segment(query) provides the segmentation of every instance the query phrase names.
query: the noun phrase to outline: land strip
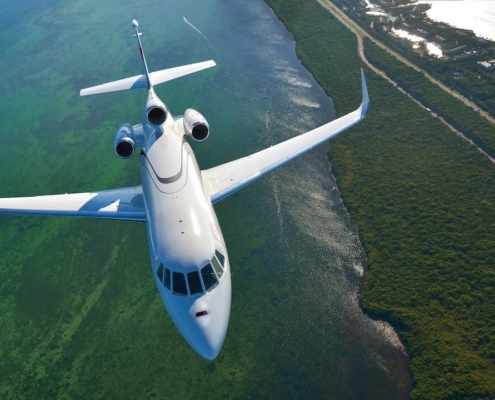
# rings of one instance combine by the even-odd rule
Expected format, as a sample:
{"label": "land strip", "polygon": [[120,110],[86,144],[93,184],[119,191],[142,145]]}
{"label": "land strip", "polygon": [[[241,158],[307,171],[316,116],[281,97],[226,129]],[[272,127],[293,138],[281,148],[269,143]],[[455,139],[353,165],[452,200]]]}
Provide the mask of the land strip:
{"label": "land strip", "polygon": [[449,127],[452,131],[465,139],[493,162],[495,154],[495,142],[494,127],[487,121],[479,116],[477,112],[452,99],[449,95],[430,82],[420,73],[399,62],[388,53],[377,46],[368,39],[365,39],[367,60],[372,63],[374,67],[381,71],[385,77],[429,112]]}
{"label": "land strip", "polygon": [[365,36],[378,46],[406,65],[423,74],[430,81],[452,96],[459,100],[469,107],[476,111],[479,109],[479,114],[484,117],[490,122],[495,125],[495,119],[491,115],[480,109],[478,105],[465,98],[465,97],[454,91],[432,76],[426,71],[410,61],[406,58],[375,38],[353,21],[339,8],[329,0],[317,0],[319,4],[331,12],[335,17],[357,35],[359,44],[359,54],[365,60],[364,51],[362,40]]}
{"label": "land strip", "polygon": [[[329,157],[344,201],[359,232],[367,257],[369,269],[360,300],[364,310],[373,316],[388,320],[396,327],[410,354],[415,387],[411,394],[411,399],[442,399],[488,397],[495,393],[495,216],[495,171],[491,162],[473,147],[452,133],[447,127],[386,81],[373,74],[367,74],[372,109],[366,121],[331,142]],[[322,87],[332,97],[339,115],[354,109],[359,99],[359,76],[357,70],[362,62],[357,54],[354,36],[329,13],[323,13],[320,4],[303,0],[266,0],[295,38],[297,54]]]}
{"label": "land strip", "polygon": [[[336,6],[328,0],[317,0],[319,4],[328,10],[351,31],[356,35],[358,46],[358,53],[363,62],[373,71],[387,80],[400,91],[408,96],[419,105],[430,112],[433,105],[425,101],[423,96],[416,96],[410,91],[411,86],[408,86],[406,90],[395,80],[390,77],[390,70],[384,71],[383,64],[381,69],[376,66],[376,61],[373,65],[365,55],[365,43],[363,37],[370,41],[368,47],[375,45],[387,52],[408,67],[412,68],[416,73],[415,80],[424,80],[425,78],[434,83],[447,93],[462,101],[467,106],[474,108],[475,104],[468,101],[463,97],[457,94],[405,58],[374,38],[355,23]],[[435,112],[432,112],[432,117],[437,118],[449,128],[453,132],[463,138],[476,148],[492,162],[495,163],[495,138],[490,134],[491,126],[483,126],[473,132],[471,127],[460,121],[455,121],[457,114],[452,114],[450,118],[437,107],[435,107]],[[486,116],[489,122],[494,123],[495,121],[491,116],[483,112]],[[478,113],[467,122],[471,122],[479,117]],[[480,121],[473,122],[479,125]],[[394,61],[389,58],[389,63]],[[381,54],[382,58],[386,55]]]}

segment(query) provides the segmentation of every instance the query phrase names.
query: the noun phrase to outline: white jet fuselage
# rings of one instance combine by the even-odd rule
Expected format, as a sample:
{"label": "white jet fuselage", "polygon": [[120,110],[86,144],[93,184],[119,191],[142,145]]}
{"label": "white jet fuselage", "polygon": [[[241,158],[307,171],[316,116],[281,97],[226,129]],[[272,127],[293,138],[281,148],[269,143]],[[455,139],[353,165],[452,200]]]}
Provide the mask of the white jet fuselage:
{"label": "white jet fuselage", "polygon": [[[192,347],[205,358],[212,359],[216,357],[225,339],[230,314],[231,294],[230,268],[225,243],[211,202],[204,189],[200,170],[192,150],[184,137],[182,118],[174,119],[164,105],[167,112],[165,122],[157,126],[151,124],[143,117],[143,125],[145,136],[141,154],[141,168],[143,197],[147,214],[149,245],[152,267],[159,292],[165,306],[177,328]],[[211,270],[215,271],[212,261],[217,252],[224,256],[223,265],[223,272],[210,274],[202,271],[205,266],[210,265]],[[160,264],[170,272],[170,281],[166,288],[164,274],[159,272]],[[151,88],[148,101],[160,102]],[[195,271],[202,278],[190,281],[188,273],[196,278]],[[179,281],[182,276],[185,281],[187,294],[184,293],[184,285]],[[175,289],[180,286],[181,290]]]}

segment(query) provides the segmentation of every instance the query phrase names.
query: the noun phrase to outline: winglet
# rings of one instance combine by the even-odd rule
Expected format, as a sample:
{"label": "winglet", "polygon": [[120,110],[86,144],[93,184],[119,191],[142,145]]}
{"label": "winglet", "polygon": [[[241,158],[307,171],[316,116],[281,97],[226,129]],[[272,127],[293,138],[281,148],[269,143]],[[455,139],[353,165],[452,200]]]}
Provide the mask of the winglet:
{"label": "winglet", "polygon": [[361,67],[361,72],[362,92],[362,100],[361,104],[359,108],[361,115],[361,117],[365,117],[369,110],[370,104],[369,98],[364,71]]}

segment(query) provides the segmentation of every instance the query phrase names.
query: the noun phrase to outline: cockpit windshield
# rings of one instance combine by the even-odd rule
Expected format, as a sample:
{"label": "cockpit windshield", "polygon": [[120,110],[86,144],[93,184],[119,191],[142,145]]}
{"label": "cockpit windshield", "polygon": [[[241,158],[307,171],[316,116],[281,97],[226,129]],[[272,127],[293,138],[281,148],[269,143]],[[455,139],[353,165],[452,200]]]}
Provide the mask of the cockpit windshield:
{"label": "cockpit windshield", "polygon": [[219,279],[220,279],[223,273],[223,270],[219,262],[216,257],[213,257],[212,262],[212,264],[217,274]]}
{"label": "cockpit windshield", "polygon": [[165,287],[170,290],[171,288],[171,273],[169,269],[167,268],[165,268],[165,271],[164,282],[163,282]]}
{"label": "cockpit windshield", "polygon": [[203,290],[200,279],[199,274],[197,271],[192,271],[194,272],[190,272],[187,274],[188,278],[189,287],[191,295],[204,292],[203,291]]}
{"label": "cockpit windshield", "polygon": [[157,272],[158,280],[159,278],[160,282],[163,282],[163,275],[164,269],[163,264],[160,264],[158,269]]}
{"label": "cockpit windshield", "polygon": [[222,254],[217,250],[216,249],[215,254],[216,256],[220,262],[222,266],[225,266],[224,261],[225,263],[225,256]]}
{"label": "cockpit windshield", "polygon": [[205,287],[207,291],[217,284],[218,280],[214,272],[210,263],[209,263],[201,269],[201,273]]}
{"label": "cockpit windshield", "polygon": [[174,271],[160,264],[156,272],[158,280],[169,290],[174,294],[183,296],[199,294],[205,291],[209,291],[217,285],[223,275],[225,264],[225,257],[217,249],[210,262],[198,270],[187,272],[187,280],[185,273]]}
{"label": "cockpit windshield", "polygon": [[187,296],[187,289],[186,284],[185,277],[183,273],[175,272],[173,272],[173,293],[182,295]]}

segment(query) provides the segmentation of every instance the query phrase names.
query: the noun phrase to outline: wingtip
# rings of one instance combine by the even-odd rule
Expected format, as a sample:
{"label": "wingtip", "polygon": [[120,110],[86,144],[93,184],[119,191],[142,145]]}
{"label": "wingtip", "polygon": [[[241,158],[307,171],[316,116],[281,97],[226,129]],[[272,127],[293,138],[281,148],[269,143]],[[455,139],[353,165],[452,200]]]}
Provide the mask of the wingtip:
{"label": "wingtip", "polygon": [[361,68],[361,72],[362,92],[362,100],[360,108],[361,112],[361,116],[364,117],[368,113],[370,105],[369,96],[364,72],[363,68]]}

